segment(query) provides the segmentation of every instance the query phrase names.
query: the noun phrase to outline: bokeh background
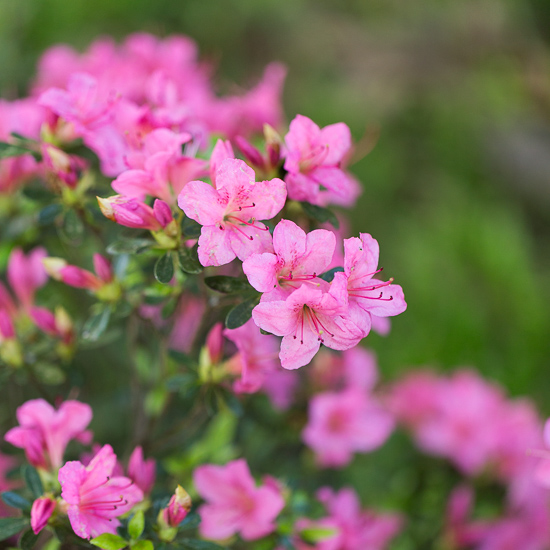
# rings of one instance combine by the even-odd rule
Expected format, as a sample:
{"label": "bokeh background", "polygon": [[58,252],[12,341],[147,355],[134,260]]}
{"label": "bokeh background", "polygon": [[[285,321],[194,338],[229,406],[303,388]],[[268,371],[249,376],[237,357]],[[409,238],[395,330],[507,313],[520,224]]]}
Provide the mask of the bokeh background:
{"label": "bokeh background", "polygon": [[[380,241],[384,271],[404,287],[409,310],[394,320],[391,336],[369,335],[368,344],[377,351],[383,380],[392,380],[410,367],[429,365],[444,371],[461,366],[475,366],[484,376],[505,386],[511,395],[531,395],[545,416],[550,415],[550,2],[539,0],[155,0],[0,0],[0,96],[12,99],[25,93],[39,55],[48,47],[61,41],[82,50],[95,38],[106,33],[120,39],[131,32],[146,31],[163,36],[173,33],[186,33],[198,42],[203,58],[215,63],[220,92],[251,85],[268,62],[279,59],[289,67],[283,102],[289,121],[298,113],[309,116],[321,126],[343,120],[348,124],[358,145],[353,171],[364,185],[364,193],[350,217],[354,232],[367,231]],[[360,460],[349,476],[370,489],[371,499],[393,493],[373,468],[365,475]],[[399,442],[377,459],[380,465],[398,453]],[[390,481],[400,487],[406,480],[406,472]]]}

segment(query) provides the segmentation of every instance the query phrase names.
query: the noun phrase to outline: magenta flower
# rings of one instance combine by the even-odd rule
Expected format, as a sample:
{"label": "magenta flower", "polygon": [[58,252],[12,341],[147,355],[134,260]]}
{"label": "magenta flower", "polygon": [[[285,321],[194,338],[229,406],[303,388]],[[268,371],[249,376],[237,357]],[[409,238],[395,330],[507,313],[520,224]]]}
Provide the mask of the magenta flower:
{"label": "magenta flower", "polygon": [[371,397],[366,395],[362,390],[349,389],[341,392],[328,392],[315,395],[310,402],[308,423],[303,432],[302,436],[305,443],[314,450],[318,462],[323,466],[342,467],[350,462],[354,452],[369,452],[381,446],[392,432],[394,425],[393,417],[385,410]]}
{"label": "magenta flower", "polygon": [[[347,282],[350,309],[359,318],[363,317],[366,336],[370,330],[371,322],[371,316],[384,317],[397,315],[405,311],[407,305],[404,299],[402,288],[398,285],[392,284],[393,279],[383,282],[372,277],[382,269],[378,269],[379,247],[377,241],[368,234],[361,233],[359,238],[344,239],[345,255],[344,265]],[[337,273],[335,278],[345,276]]]}
{"label": "magenta flower", "polygon": [[255,182],[255,172],[241,160],[227,159],[221,164],[216,177],[216,189],[203,181],[193,181],[187,184],[179,196],[178,203],[187,216],[203,225],[199,242],[198,254],[201,264],[205,266],[216,266],[228,263],[237,257],[243,261],[252,254],[272,250],[271,237],[267,227],[258,220],[272,219],[283,208],[286,198],[286,187],[283,181],[277,178],[267,181]]}
{"label": "magenta flower", "polygon": [[128,477],[142,490],[144,494],[148,494],[154,486],[156,475],[156,461],[151,458],[144,460],[142,446],[137,446],[131,454],[128,465]]}
{"label": "magenta flower", "polygon": [[18,408],[16,415],[20,426],[13,428],[6,433],[4,439],[16,447],[23,448],[30,463],[36,467],[56,470],[61,466],[65,449],[69,441],[73,439],[89,440],[89,432],[85,431],[92,417],[92,410],[89,405],[73,400],[63,402],[57,411],[42,398],[28,401]]}
{"label": "magenta flower", "polygon": [[109,263],[102,255],[94,254],[94,266],[96,269],[97,275],[87,270],[68,264],[63,258],[49,257],[44,259],[43,264],[48,274],[53,278],[73,287],[80,288],[85,288],[95,292],[108,283],[112,281],[112,271]]}
{"label": "magenta flower", "polygon": [[331,285],[320,279],[316,289],[308,285],[303,285],[288,296],[287,300],[279,300],[262,302],[255,307],[252,314],[255,323],[262,329],[283,338],[279,357],[284,368],[295,369],[308,364],[320,347],[321,343],[332,349],[343,350],[354,347],[363,336],[363,332],[347,314],[347,297],[345,289],[345,280],[335,280]]}
{"label": "magenta flower", "polygon": [[37,534],[47,525],[48,521],[56,507],[57,501],[50,497],[45,496],[37,499],[33,502],[31,510],[31,527],[34,533]]}
{"label": "magenta flower", "polygon": [[335,235],[330,231],[319,229],[306,234],[302,229],[293,222],[288,220],[281,220],[274,229],[273,236],[273,245],[274,253],[266,252],[248,257],[243,263],[243,269],[251,285],[257,290],[266,294],[263,298],[271,301],[285,299],[289,294],[303,283],[311,281],[326,270],[331,262],[335,246]]}
{"label": "magenta flower", "polygon": [[333,203],[349,206],[353,204],[360,193],[360,187],[353,177],[343,170],[343,165],[351,150],[351,136],[348,126],[342,123],[334,124],[321,129],[310,119],[299,114],[290,124],[290,132],[285,136],[286,148],[286,157],[284,167],[288,172],[285,178],[288,188],[289,198],[321,205]]}
{"label": "magenta flower", "polygon": [[224,466],[206,465],[198,467],[194,473],[194,482],[198,492],[207,502],[199,508],[198,512],[202,519],[199,529],[203,537],[216,540],[222,540],[239,533],[244,540],[255,540],[269,534],[275,529],[274,520],[284,507],[284,501],[278,488],[272,483],[266,483],[262,487],[257,487],[251,475],[247,463],[243,458],[228,463]]}
{"label": "magenta flower", "polygon": [[105,445],[95,456],[86,468],[80,461],[68,461],[59,471],[59,479],[62,489],[61,495],[68,505],[67,511],[72,528],[79,537],[89,539],[104,533],[116,534],[116,529],[120,523],[116,518],[130,511],[132,507],[143,499],[143,493],[130,478],[117,476],[111,477],[116,463],[116,456],[109,445]]}
{"label": "magenta flower", "polygon": [[163,524],[168,527],[177,528],[190,511],[192,503],[191,498],[187,492],[179,485],[178,485],[167,506],[161,510],[159,516]]}

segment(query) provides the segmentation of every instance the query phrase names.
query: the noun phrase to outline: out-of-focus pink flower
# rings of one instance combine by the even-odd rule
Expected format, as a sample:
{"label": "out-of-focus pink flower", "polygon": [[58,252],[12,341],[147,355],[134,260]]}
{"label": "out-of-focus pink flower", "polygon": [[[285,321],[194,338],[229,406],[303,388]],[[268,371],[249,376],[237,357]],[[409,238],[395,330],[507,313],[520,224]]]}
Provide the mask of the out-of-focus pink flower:
{"label": "out-of-focus pink flower", "polygon": [[50,497],[45,496],[39,498],[34,501],[31,510],[31,527],[34,533],[37,534],[47,525],[48,521],[56,507],[57,501]]}
{"label": "out-of-focus pink flower", "polygon": [[218,266],[231,262],[236,256],[243,261],[252,254],[272,251],[272,239],[268,229],[260,220],[268,220],[275,216],[283,207],[286,199],[286,186],[282,180],[275,178],[269,181],[255,182],[255,173],[243,161],[235,159],[227,159],[221,164],[216,177],[216,188],[202,181],[195,181],[188,183],[178,197],[178,204],[188,217],[198,222],[203,226],[199,240],[199,260],[203,266]]}
{"label": "out-of-focus pink flower", "polygon": [[35,324],[40,330],[49,335],[61,339],[64,343],[68,345],[72,344],[75,336],[74,327],[71,319],[66,311],[60,305],[52,312],[46,308],[36,307],[32,307],[29,312],[32,319]]}
{"label": "out-of-focus pink flower", "polygon": [[59,479],[62,489],[61,495],[68,505],[67,511],[72,528],[79,537],[89,539],[104,533],[116,534],[116,528],[121,524],[116,518],[130,511],[132,507],[143,499],[143,493],[130,478],[116,476],[111,478],[116,462],[116,456],[109,445],[105,445],[96,455],[86,468],[80,461],[68,461],[59,471]]}
{"label": "out-of-focus pink flower", "polygon": [[42,143],[41,148],[42,158],[49,177],[53,176],[64,183],[71,188],[75,187],[83,170],[87,167],[85,160],[79,157],[69,154],[49,143]]}
{"label": "out-of-focus pink flower", "polygon": [[178,485],[175,492],[171,497],[167,507],[162,509],[160,513],[161,515],[162,521],[166,526],[174,528],[179,526],[179,525],[190,511],[192,502],[190,496],[182,487]]}
{"label": "out-of-focus pink flower", "polygon": [[149,494],[154,485],[156,476],[156,461],[151,458],[144,460],[143,451],[141,446],[137,446],[131,454],[128,465],[128,477],[142,490],[144,494]]}
{"label": "out-of-focus pink flower", "polygon": [[334,523],[338,530],[338,543],[334,546],[334,550],[383,550],[388,547],[389,542],[400,530],[402,526],[402,518],[396,514],[378,514],[368,510],[361,510],[359,499],[353,489],[345,488],[335,492],[327,486],[318,491],[317,497],[324,505],[329,515],[329,519]]}
{"label": "out-of-focus pink flower", "polygon": [[205,301],[191,294],[184,294],[181,299],[180,304],[174,316],[174,325],[170,337],[169,345],[171,349],[187,353],[191,351],[191,347],[199,329],[200,321],[204,314],[206,306]]}
{"label": "out-of-focus pink flower", "polygon": [[24,309],[28,309],[33,305],[35,292],[47,282],[48,276],[42,264],[42,260],[47,256],[47,251],[42,247],[37,247],[25,255],[20,248],[13,249],[8,260],[8,266],[7,275],[10,286],[14,292]]}
{"label": "out-of-focus pink flower", "polygon": [[85,431],[92,417],[92,411],[89,405],[73,400],[63,402],[57,411],[42,398],[28,401],[18,408],[16,414],[20,426],[13,428],[6,433],[4,439],[16,447],[23,448],[30,463],[36,467],[55,470],[61,466],[65,449],[71,439],[86,438],[88,432]]}
{"label": "out-of-focus pink flower", "polygon": [[257,487],[250,473],[247,463],[242,458],[221,466],[207,465],[198,467],[194,473],[194,482],[199,495],[207,501],[197,510],[202,519],[199,529],[203,537],[216,540],[222,540],[239,533],[244,540],[255,540],[269,534],[275,529],[274,520],[284,507],[284,501],[279,490],[270,483]]}
{"label": "out-of-focus pink flower", "polygon": [[324,206],[329,203],[334,203],[349,207],[353,204],[360,193],[360,187],[353,177],[343,170],[343,165],[351,150],[351,135],[348,127],[342,123],[333,124],[321,129],[310,119],[302,115],[298,115],[290,124],[290,132],[285,136],[286,148],[286,155],[284,167],[288,172],[285,178],[288,188],[289,198]]}
{"label": "out-of-focus pink flower", "polygon": [[328,392],[315,395],[310,401],[308,422],[302,434],[304,442],[314,450],[318,463],[326,467],[342,467],[350,462],[354,452],[369,452],[381,446],[392,432],[394,425],[393,417],[377,403],[374,398],[366,395],[363,391],[351,388],[341,392]]}
{"label": "out-of-focus pink flower", "polygon": [[5,340],[15,339],[15,329],[12,321],[7,311],[0,308],[0,343]]}
{"label": "out-of-focus pink flower", "polygon": [[307,234],[293,222],[288,220],[281,220],[274,229],[273,236],[273,247],[274,253],[266,252],[249,256],[243,263],[243,269],[251,285],[257,290],[265,294],[261,299],[270,301],[277,300],[284,300],[290,293],[303,284],[311,283],[316,284],[318,276],[326,270],[332,259],[335,246],[335,237],[333,232],[321,229],[313,231]]}

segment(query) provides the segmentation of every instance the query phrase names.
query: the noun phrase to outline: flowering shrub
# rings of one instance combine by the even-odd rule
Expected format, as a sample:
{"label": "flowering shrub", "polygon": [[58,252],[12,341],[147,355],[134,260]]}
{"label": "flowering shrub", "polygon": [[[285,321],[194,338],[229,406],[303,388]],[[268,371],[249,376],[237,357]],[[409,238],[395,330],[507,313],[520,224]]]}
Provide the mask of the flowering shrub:
{"label": "flowering shrub", "polygon": [[[23,448],[26,458],[0,455],[0,489],[4,489],[0,538],[7,541],[22,532],[18,542],[23,549],[92,544],[106,550],[176,547],[194,549],[237,548],[347,550],[382,549],[415,522],[400,505],[364,508],[355,489],[336,474],[357,457],[385,446],[398,425],[407,429],[422,452],[449,460],[457,487],[448,487],[449,504],[437,539],[442,548],[504,548],[507,540],[519,541],[514,548],[547,548],[550,543],[546,488],[549,484],[538,415],[528,401],[509,402],[501,390],[466,370],[444,379],[428,372],[416,372],[390,386],[379,386],[375,356],[357,345],[373,330],[388,334],[390,318],[407,310],[402,287],[380,275],[378,242],[368,233],[347,237],[332,207],[352,207],[362,188],[347,169],[353,150],[350,130],[343,122],[321,128],[304,115],[295,116],[286,131],[279,101],[285,70],[277,64],[268,66],[259,84],[243,95],[219,97],[213,90],[209,67],[198,60],[195,45],[186,37],[157,38],[137,33],[118,46],[106,39],[95,42],[83,55],[61,45],[43,55],[28,99],[0,102],[0,209],[6,230],[7,284],[0,283],[0,372],[6,388],[18,388],[16,418],[5,434],[6,452]],[[101,414],[102,400],[92,407],[78,399],[88,386],[76,374],[88,348],[106,349],[115,344],[133,367],[131,376],[118,364],[95,365],[94,369],[108,368],[108,379],[124,378],[120,394],[112,399],[113,424],[129,422],[119,430],[133,441],[94,439],[94,412]],[[473,519],[474,481],[507,491],[500,517]],[[303,456],[294,476],[283,467]],[[131,394],[135,403],[133,423],[126,417]],[[22,476],[7,476],[20,460]],[[270,455],[272,471],[264,468],[261,456]],[[56,407],[35,392],[49,396],[53,388]],[[129,459],[119,462],[112,446]]]}

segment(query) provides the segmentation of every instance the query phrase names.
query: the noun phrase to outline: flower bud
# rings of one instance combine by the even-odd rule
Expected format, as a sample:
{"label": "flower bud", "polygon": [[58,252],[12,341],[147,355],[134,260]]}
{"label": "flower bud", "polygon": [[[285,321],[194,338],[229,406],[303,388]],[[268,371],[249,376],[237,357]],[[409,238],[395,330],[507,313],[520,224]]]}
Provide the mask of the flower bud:
{"label": "flower bud", "polygon": [[108,198],[97,198],[101,211],[105,217],[119,224],[127,227],[136,228],[147,229],[151,231],[158,231],[162,229],[162,226],[157,219],[152,208],[146,204],[134,198],[128,198],[120,195],[116,195]]}
{"label": "flower bud", "polygon": [[37,534],[47,525],[48,521],[56,507],[56,500],[50,497],[45,496],[39,498],[34,501],[31,510],[31,527],[34,533]]}
{"label": "flower bud", "polygon": [[159,537],[162,541],[170,542],[174,539],[177,533],[177,529],[179,525],[187,515],[190,510],[192,502],[190,497],[186,491],[179,485],[178,485],[174,494],[171,498],[167,507],[160,510],[157,520],[160,528]]}
{"label": "flower bud", "polygon": [[255,147],[247,140],[241,136],[236,136],[235,141],[237,145],[242,152],[248,162],[259,169],[264,170],[265,168],[265,162],[263,157],[259,150]]}
{"label": "flower bud", "polygon": [[100,254],[96,253],[93,257],[93,261],[94,267],[95,272],[100,279],[105,282],[110,282],[113,278],[113,274],[111,264],[108,259]]}
{"label": "flower bud", "polygon": [[169,206],[164,200],[156,199],[153,205],[153,209],[155,217],[164,229],[174,219],[171,210]]}

